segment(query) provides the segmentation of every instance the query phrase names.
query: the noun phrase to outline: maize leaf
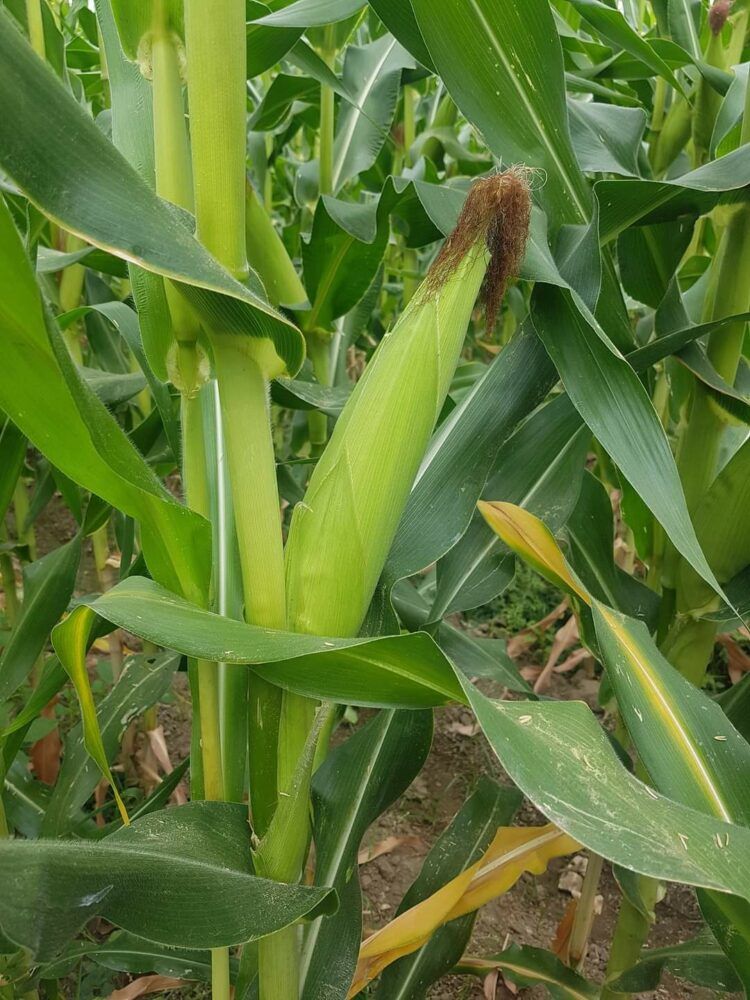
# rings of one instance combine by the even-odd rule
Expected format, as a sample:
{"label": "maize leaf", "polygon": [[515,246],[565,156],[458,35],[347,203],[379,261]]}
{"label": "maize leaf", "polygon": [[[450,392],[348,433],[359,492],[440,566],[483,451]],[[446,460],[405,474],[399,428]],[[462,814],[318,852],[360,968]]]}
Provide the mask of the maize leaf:
{"label": "maize leaf", "polygon": [[511,888],[524,872],[543,873],[551,859],[574,852],[579,846],[577,842],[550,823],[543,827],[519,828],[500,828],[489,848],[479,860],[427,899],[403,913],[363,943],[357,969],[349,996],[354,997],[391,962],[420,948],[442,924],[473,911]]}

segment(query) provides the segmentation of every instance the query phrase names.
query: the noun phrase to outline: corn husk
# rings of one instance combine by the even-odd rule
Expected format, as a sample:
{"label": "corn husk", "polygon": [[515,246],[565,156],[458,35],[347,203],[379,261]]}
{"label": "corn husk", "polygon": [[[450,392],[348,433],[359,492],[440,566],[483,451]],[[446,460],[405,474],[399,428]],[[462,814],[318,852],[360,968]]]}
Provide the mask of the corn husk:
{"label": "corn husk", "polygon": [[290,628],[315,634],[349,636],[359,632],[428,443],[446,397],[478,295],[489,269],[488,311],[494,312],[508,276],[519,262],[528,227],[529,195],[524,175],[511,171],[475,183],[458,224],[422,285],[394,327],[386,334],[337,422],[330,441],[313,474],[305,498],[294,510],[287,548],[287,603]]}

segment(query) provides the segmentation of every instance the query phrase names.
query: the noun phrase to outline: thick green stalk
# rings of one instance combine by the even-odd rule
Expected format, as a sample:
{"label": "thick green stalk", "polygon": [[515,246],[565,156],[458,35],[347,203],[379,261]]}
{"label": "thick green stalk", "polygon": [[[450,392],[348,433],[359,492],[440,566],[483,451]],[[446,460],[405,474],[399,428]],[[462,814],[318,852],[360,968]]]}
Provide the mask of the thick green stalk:
{"label": "thick green stalk", "polygon": [[[607,968],[607,980],[613,980],[635,964],[650,930],[653,921],[633,905],[624,895],[621,902],[618,918]],[[639,878],[642,897],[648,908],[652,910],[658,898],[659,881],[641,876]],[[605,985],[601,994],[601,1000],[621,1000],[628,995],[613,990]]]}
{"label": "thick green stalk", "polygon": [[[199,238],[226,268],[240,278],[246,276],[246,88],[245,3],[241,0],[186,0],[185,12],[195,205]],[[281,523],[270,422],[268,381],[247,352],[245,344],[219,330],[212,330],[212,339],[221,403],[242,570],[246,620],[271,628],[283,627],[286,620]],[[250,699],[250,782],[253,819],[257,834],[272,814],[276,798],[276,759],[281,695],[279,689],[253,678]]]}
{"label": "thick green stalk", "polygon": [[[199,718],[204,798],[212,800],[223,800],[223,779],[219,717],[218,670],[217,664],[197,659],[195,670],[197,676],[199,699]],[[206,480],[205,449],[200,395],[190,396],[182,395],[183,483],[187,503],[195,511],[205,516],[209,516],[209,498]]]}
{"label": "thick green stalk", "polygon": [[[6,624],[11,628],[16,624],[20,610],[20,606],[12,557],[6,552],[1,552],[0,557],[0,581],[2,585],[5,601],[5,610]],[[4,524],[0,520],[0,541],[4,541],[8,537]]]}
{"label": "thick green stalk", "polygon": [[297,1000],[299,993],[299,927],[295,923],[259,941],[258,962],[259,980],[261,984],[261,994],[264,1000]]}
{"label": "thick green stalk", "polygon": [[[335,96],[333,90],[325,84],[321,84],[320,107],[319,164],[319,189],[321,194],[333,194],[333,169],[335,114]],[[321,56],[329,67],[333,67],[335,56],[334,40],[335,36],[335,25],[328,25],[325,29],[325,41]]]}
{"label": "thick green stalk", "polygon": [[270,418],[270,405],[267,382],[258,365],[235,338],[225,337],[215,346],[214,353],[219,384],[227,452],[237,519],[237,527],[243,571],[243,582],[246,618],[251,622],[270,628],[284,628],[286,618],[280,510]]}
{"label": "thick green stalk", "polygon": [[649,155],[654,173],[658,177],[662,175],[683,149],[690,138],[692,121],[692,114],[690,105],[684,96],[677,94],[673,99],[655,141],[650,144]]}
{"label": "thick green stalk", "polygon": [[[692,135],[695,155],[694,166],[698,166],[706,161],[709,155],[712,133],[722,98],[702,76],[698,81],[692,120]],[[721,38],[721,25],[718,31],[714,31],[712,25],[704,58],[708,65],[724,70],[726,55]]]}
{"label": "thick green stalk", "polygon": [[[242,570],[245,619],[251,623],[277,629],[285,627],[286,615],[282,538],[267,383],[259,367],[236,340],[226,336],[215,343],[214,354],[219,385],[225,438],[235,512]],[[277,770],[276,759],[281,701],[281,689],[253,676],[250,688],[250,788],[254,827],[259,836],[265,831],[275,808],[277,792]]]}
{"label": "thick green stalk", "polygon": [[[60,278],[59,297],[59,304],[62,314],[79,307],[85,278],[85,267],[75,262],[64,269]],[[73,359],[80,366],[83,362],[83,357],[80,337],[81,331],[81,324],[78,320],[64,329],[63,336]],[[66,252],[74,252],[84,247],[84,242],[79,238],[67,232],[64,236],[64,244]]]}
{"label": "thick green stalk", "polygon": [[26,14],[29,39],[33,49],[42,59],[46,59],[46,54],[42,10],[42,5],[43,0],[26,0]]}
{"label": "thick green stalk", "polygon": [[[242,621],[241,572],[235,530],[234,512],[226,462],[223,430],[217,384],[213,380],[202,394],[204,435],[206,447],[206,468],[212,471],[210,497],[214,562],[212,611]],[[233,664],[219,663],[220,723],[222,742],[222,762],[226,800],[241,803],[245,800],[247,761],[248,693],[249,671],[239,670]]]}
{"label": "thick green stalk", "polygon": [[[198,723],[200,735],[202,793],[205,799],[220,801],[224,799],[224,781],[222,768],[218,664],[203,660],[196,660],[190,666],[198,694]],[[206,517],[210,510],[206,477],[205,446],[200,396],[182,393],[183,463],[183,483],[188,505]],[[227,948],[212,949],[212,995],[215,1000],[230,1000],[229,964],[229,952]],[[194,733],[196,720],[194,715]]]}
{"label": "thick green stalk", "polygon": [[245,207],[246,119],[246,46],[245,5],[243,0],[185,0],[185,29],[188,65],[188,89],[196,219],[199,239],[228,270],[241,279],[247,275],[244,214]]}
{"label": "thick green stalk", "polygon": [[35,530],[33,523],[28,523],[30,507],[27,490],[22,478],[18,479],[13,496],[16,536],[19,543],[27,546],[29,553],[30,560],[34,562],[37,558],[37,547]]}
{"label": "thick green stalk", "polygon": [[[306,334],[307,351],[313,366],[313,370],[318,381],[322,385],[331,385],[330,359],[331,343],[331,337],[323,330],[313,330]],[[326,414],[318,410],[313,410],[308,413],[308,425],[312,454],[316,456],[321,454],[328,437],[328,419]]]}
{"label": "thick green stalk", "polygon": [[[690,420],[681,443],[679,461],[689,508],[693,510],[714,478],[722,435],[727,425],[726,419],[711,400],[700,384],[696,381]],[[748,311],[750,307],[750,208],[744,205],[735,209],[723,235],[720,251],[714,264],[718,269],[710,319],[718,319]],[[708,344],[708,357],[719,375],[732,386],[735,380],[741,354],[746,324],[740,320],[711,333]]]}
{"label": "thick green stalk", "polygon": [[[707,307],[704,313],[705,319],[719,319],[748,311],[750,307],[750,206],[742,204],[734,208],[722,235],[719,251],[713,262],[714,273],[706,296]],[[696,379],[690,418],[679,447],[678,463],[689,508],[693,512],[715,477],[722,437],[727,424],[726,419]],[[747,323],[739,320],[710,334],[707,350],[709,359],[720,376],[732,386],[735,382]],[[750,89],[748,87],[741,134],[742,144],[750,143]],[[667,585],[674,587],[676,559],[667,559],[670,569],[665,575]],[[694,655],[689,649],[689,643],[681,646],[689,661],[686,665],[691,674],[695,674]],[[670,656],[674,665],[680,669],[680,663]],[[679,593],[676,605],[681,606]]]}

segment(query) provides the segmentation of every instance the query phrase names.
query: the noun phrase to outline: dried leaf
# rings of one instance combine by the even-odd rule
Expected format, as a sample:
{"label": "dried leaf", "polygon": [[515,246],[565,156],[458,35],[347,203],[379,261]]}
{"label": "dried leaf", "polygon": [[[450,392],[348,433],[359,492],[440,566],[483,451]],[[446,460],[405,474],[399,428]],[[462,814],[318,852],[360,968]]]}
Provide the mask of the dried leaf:
{"label": "dried leaf", "polygon": [[578,849],[578,843],[551,824],[541,827],[522,828],[510,827],[500,828],[489,848],[482,858],[425,900],[406,911],[368,938],[361,946],[359,959],[349,997],[353,997],[395,960],[420,948],[441,925],[473,911],[511,888],[525,871],[541,875],[552,858],[571,853]]}
{"label": "dried leaf", "polygon": [[[56,727],[31,746],[30,757],[33,771],[39,781],[50,786],[54,784],[59,774],[62,744],[58,728]],[[56,696],[41,712],[42,718],[55,719],[55,705],[58,699]]]}
{"label": "dried leaf", "polygon": [[544,668],[534,684],[534,692],[538,694],[544,691],[548,685],[552,673],[564,651],[579,643],[578,619],[572,614],[562,627],[557,630],[548,658]]}
{"label": "dried leaf", "polygon": [[390,853],[399,847],[404,846],[411,846],[419,848],[424,846],[422,840],[416,836],[389,836],[371,847],[361,849],[358,854],[358,865],[364,865],[382,856]]}
{"label": "dried leaf", "polygon": [[110,994],[108,1000],[132,1000],[148,994],[181,988],[190,984],[187,980],[158,975],[147,975],[134,980],[125,987]]}
{"label": "dried leaf", "polygon": [[506,646],[506,651],[511,658],[517,658],[526,648],[534,643],[540,634],[565,615],[569,608],[569,602],[566,597],[558,606],[537,622],[523,629],[510,639]]}
{"label": "dried leaf", "polygon": [[496,996],[499,977],[499,970],[496,969],[492,971],[485,977],[483,985],[483,992],[485,1000],[495,1000]]}
{"label": "dried leaf", "polygon": [[728,672],[733,685],[738,683],[744,674],[750,671],[750,658],[733,638],[728,634],[719,634],[716,639],[724,646],[727,653],[728,667]]}
{"label": "dried leaf", "polygon": [[482,730],[478,723],[463,723],[459,721],[454,721],[447,725],[446,730],[449,732],[468,737],[474,737]]}
{"label": "dried leaf", "polygon": [[[578,902],[578,898],[573,898],[569,901],[562,918],[558,925],[551,948],[552,952],[565,963],[569,965],[570,953],[570,946],[571,938]],[[578,894],[580,897],[580,890]]]}

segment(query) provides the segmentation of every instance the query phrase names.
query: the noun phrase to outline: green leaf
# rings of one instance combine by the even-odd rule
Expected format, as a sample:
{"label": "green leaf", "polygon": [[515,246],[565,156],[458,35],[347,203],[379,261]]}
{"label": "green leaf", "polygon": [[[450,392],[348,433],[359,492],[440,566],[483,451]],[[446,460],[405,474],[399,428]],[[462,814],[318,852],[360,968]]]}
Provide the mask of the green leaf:
{"label": "green leaf", "polygon": [[569,100],[568,105],[572,141],[581,170],[588,172],[605,172],[639,177],[638,156],[646,121],[646,115],[642,109],[624,108],[598,103]]}
{"label": "green leaf", "polygon": [[433,63],[414,15],[411,3],[404,3],[399,0],[370,0],[369,4],[388,29],[399,41],[421,64],[429,69],[434,69]]}
{"label": "green leaf", "polygon": [[565,222],[579,222],[587,217],[591,205],[587,185],[578,165],[569,136],[562,53],[550,7],[546,0],[530,0],[521,6],[510,0],[443,0],[439,5],[430,0],[411,0],[417,23],[442,80],[459,108],[479,128],[493,153],[505,163],[521,162],[544,171],[547,179],[539,194],[555,226]]}
{"label": "green leaf", "polygon": [[532,305],[532,316],[535,327],[557,368],[570,397],[592,431],[662,525],[675,547],[706,581],[716,590],[720,588],[701,549],[690,519],[676,464],[663,428],[650,399],[630,365],[613,346],[602,329],[572,292],[549,285],[536,287]]}
{"label": "green leaf", "polygon": [[35,841],[9,840],[0,841],[0,875],[4,887],[0,903],[0,929],[11,941],[30,950],[37,962],[47,962],[95,916],[101,916],[118,926],[164,945],[203,949],[233,945],[267,935],[298,920],[334,911],[337,897],[331,889],[281,884],[254,876],[250,863],[251,843],[246,806],[211,802],[197,802],[149,815],[96,844],[78,841],[48,840]]}
{"label": "green leaf", "polygon": [[0,431],[0,520],[3,520],[10,504],[20,475],[22,471],[26,454],[27,444],[25,437],[9,418],[5,418]]}
{"label": "green leaf", "polygon": [[603,37],[617,46],[633,55],[647,65],[652,72],[664,78],[679,92],[682,88],[669,66],[657,53],[650,43],[629,25],[619,10],[597,0],[571,0],[572,5],[581,15]]}
{"label": "green leaf", "polygon": [[[83,382],[50,318],[46,315],[35,279],[5,204],[0,202],[0,270],[3,286],[13,290],[0,301],[0,324],[4,342],[3,365],[0,371],[0,406],[9,413],[29,440],[65,475],[142,523],[144,555],[155,578],[200,600],[207,584],[211,527],[202,518],[178,504],[160,482],[109,413]],[[29,394],[34,396],[35,406],[28,406]],[[0,38],[5,16],[0,13]]]}
{"label": "green leaf", "polygon": [[114,408],[130,400],[144,389],[147,383],[145,377],[140,373],[115,373],[93,368],[82,366],[80,370],[82,377],[93,392],[106,406]]}
{"label": "green leaf", "polygon": [[[136,975],[152,973],[165,976],[211,982],[211,952],[163,946],[124,931],[114,931],[103,941],[80,941],[73,944],[57,959],[41,968],[40,973],[43,979],[56,979],[66,977],[82,959],[89,958],[103,967]],[[233,977],[236,973],[236,961],[232,960],[229,967]]]}
{"label": "green leaf", "polygon": [[10,736],[28,727],[64,685],[67,675],[57,657],[50,657],[45,663],[40,680],[28,700],[7,726],[0,731],[0,742],[4,741]]}
{"label": "green leaf", "polygon": [[428,712],[382,711],[341,745],[332,751],[313,778],[313,832],[316,854],[315,885],[331,885],[338,891],[341,905],[335,915],[322,918],[311,925],[306,934],[302,955],[303,1000],[345,1000],[357,960],[361,938],[362,920],[357,855],[362,838],[368,828],[386,808],[402,794],[421,769],[429,751],[432,737],[432,715]]}
{"label": "green leaf", "polygon": [[[97,23],[103,43],[112,100],[112,142],[151,190],[155,190],[155,162],[152,88],[136,64],[127,59],[122,48],[111,0],[95,0]],[[166,362],[167,354],[173,341],[171,320],[163,280],[160,276],[130,263],[128,270],[143,337],[143,347],[151,367],[159,379],[166,381],[168,377]],[[135,5],[118,2],[119,12],[124,14]],[[151,4],[138,5],[150,19]]]}
{"label": "green leaf", "polygon": [[510,777],[546,817],[583,845],[623,867],[656,878],[713,888],[750,899],[750,829],[726,823],[662,796],[638,780],[624,767],[590,709],[583,702],[492,702],[464,680],[464,687],[483,731]]}
{"label": "green leaf", "polygon": [[569,562],[590,593],[610,606],[642,620],[654,628],[659,605],[658,595],[639,580],[616,565],[614,559],[614,522],[610,499],[602,483],[587,471],[584,475],[578,504],[566,523],[565,532],[569,542]]}
{"label": "green leaf", "polygon": [[692,224],[683,219],[672,222],[626,229],[618,238],[618,259],[623,287],[626,292],[637,300],[656,309],[663,299],[675,271],[689,243],[692,233]]}
{"label": "green leaf", "polygon": [[[404,896],[397,910],[397,915],[428,898],[478,860],[488,848],[499,827],[509,825],[522,800],[519,791],[498,785],[487,777],[482,777],[472,793],[427,855],[419,875]],[[430,985],[453,968],[461,957],[469,941],[477,913],[471,913],[447,923],[436,931],[424,946],[387,967],[382,974],[375,996],[381,1000],[421,1000]]]}
{"label": "green leaf", "polygon": [[320,89],[316,81],[299,76],[279,73],[274,78],[271,84],[248,122],[248,128],[257,131],[271,131],[281,124],[289,113],[294,102],[299,101],[317,103]]}
{"label": "green leaf", "polygon": [[305,357],[302,334],[257,294],[235,280],[204,250],[184,224],[184,215],[157,198],[27,45],[4,12],[0,18],[0,91],[9,107],[0,124],[0,163],[22,190],[51,219],[87,241],[163,277],[172,279],[213,333],[270,340],[280,363],[280,369],[295,374]]}
{"label": "green leaf", "polygon": [[494,969],[502,970],[504,977],[517,986],[524,987],[544,986],[554,1000],[597,1000],[600,994],[598,988],[584,979],[553,954],[543,949],[512,944],[502,952],[487,959],[466,959],[459,964],[458,971],[469,972],[484,976]]}
{"label": "green leaf", "polygon": [[[131,721],[148,708],[157,703],[169,686],[173,675],[179,664],[179,657],[172,653],[163,653],[156,657],[142,654],[128,658],[113,688],[97,705],[97,714],[104,751],[108,760],[113,760],[119,750],[122,735]],[[63,763],[45,814],[42,830],[42,836],[58,837],[69,831],[73,817],[78,809],[86,803],[100,779],[98,768],[89,756],[82,738],[82,723],[78,722],[66,735]]]}
{"label": "green leaf", "polygon": [[[676,359],[688,369],[702,384],[714,404],[718,408],[733,421],[738,421],[750,425],[750,399],[744,394],[722,378],[711,363],[703,346],[692,341],[676,354]],[[738,375],[739,384],[743,383],[743,373],[747,373],[747,363],[741,358]]]}
{"label": "green leaf", "polygon": [[659,181],[630,179],[602,180],[595,183],[594,192],[599,204],[600,238],[603,244],[612,240],[631,225],[673,220],[683,215],[701,215],[721,201],[737,199],[734,193],[750,184],[750,147],[746,146],[671,180]]}
{"label": "green leaf", "polygon": [[6,700],[26,679],[47,642],[50,631],[66,610],[74,589],[81,551],[81,538],[77,535],[73,540],[59,547],[40,559],[24,568],[24,600],[19,619],[0,658],[0,703]]}
{"label": "green leaf", "polygon": [[422,464],[386,564],[383,578],[390,583],[420,571],[443,555],[460,539],[470,524],[476,505],[501,446],[522,420],[542,402],[557,380],[556,372],[537,337],[528,329],[512,340],[434,434]]}
{"label": "green leaf", "polygon": [[[750,441],[746,441],[735,453],[711,485],[695,513],[696,531],[713,570],[720,581],[728,582],[750,564],[750,463]],[[688,567],[680,573],[685,610],[701,608],[712,598],[704,584]]]}
{"label": "green leaf", "polygon": [[649,949],[643,952],[637,963],[608,985],[611,989],[625,993],[638,993],[657,989],[664,970],[668,970],[676,977],[709,989],[730,992],[741,990],[741,986],[728,959],[708,934],[703,934],[683,943],[657,949]]}
{"label": "green leaf", "polygon": [[294,0],[296,1],[259,19],[260,24],[279,27],[297,27],[306,28],[325,25],[347,19],[360,10],[365,4],[365,0]]}
{"label": "green leaf", "polygon": [[398,100],[402,69],[414,66],[413,61],[393,37],[386,35],[364,47],[349,46],[346,51],[343,70],[343,84],[351,95],[351,101],[340,106],[337,119],[333,153],[332,180],[334,194],[338,192],[346,182],[369,168],[375,161],[388,136]]}
{"label": "green leaf", "polygon": [[[528,509],[541,518],[555,531],[563,525],[576,502],[583,473],[590,435],[568,398],[562,395],[538,410],[507,440],[498,453],[493,470],[481,494],[484,499],[508,501]],[[438,563],[435,603],[431,615],[434,619],[453,612],[477,607],[493,599],[507,584],[513,572],[513,561],[508,551],[477,512],[469,528],[460,541]]]}
{"label": "green leaf", "polygon": [[295,45],[301,37],[302,29],[298,27],[269,27],[256,22],[271,12],[268,5],[257,0],[247,0],[247,14],[249,19],[247,25],[247,74],[249,79],[259,76],[280,62]]}
{"label": "green leaf", "polygon": [[657,789],[664,794],[693,808],[709,812],[728,823],[750,823],[750,791],[746,779],[750,771],[750,746],[734,728],[719,705],[677,672],[659,651],[645,626],[595,602],[593,613],[599,647],[622,714],[637,750]]}
{"label": "green leaf", "polygon": [[309,697],[349,704],[414,708],[429,707],[464,698],[452,668],[432,639],[426,633],[378,638],[338,639],[269,630],[226,618],[192,605],[149,580],[131,577],[98,598],[85,600],[54,632],[53,643],[68,672],[83,676],[88,627],[94,613],[158,645],[202,659],[229,664],[251,664],[253,671],[272,683]]}

